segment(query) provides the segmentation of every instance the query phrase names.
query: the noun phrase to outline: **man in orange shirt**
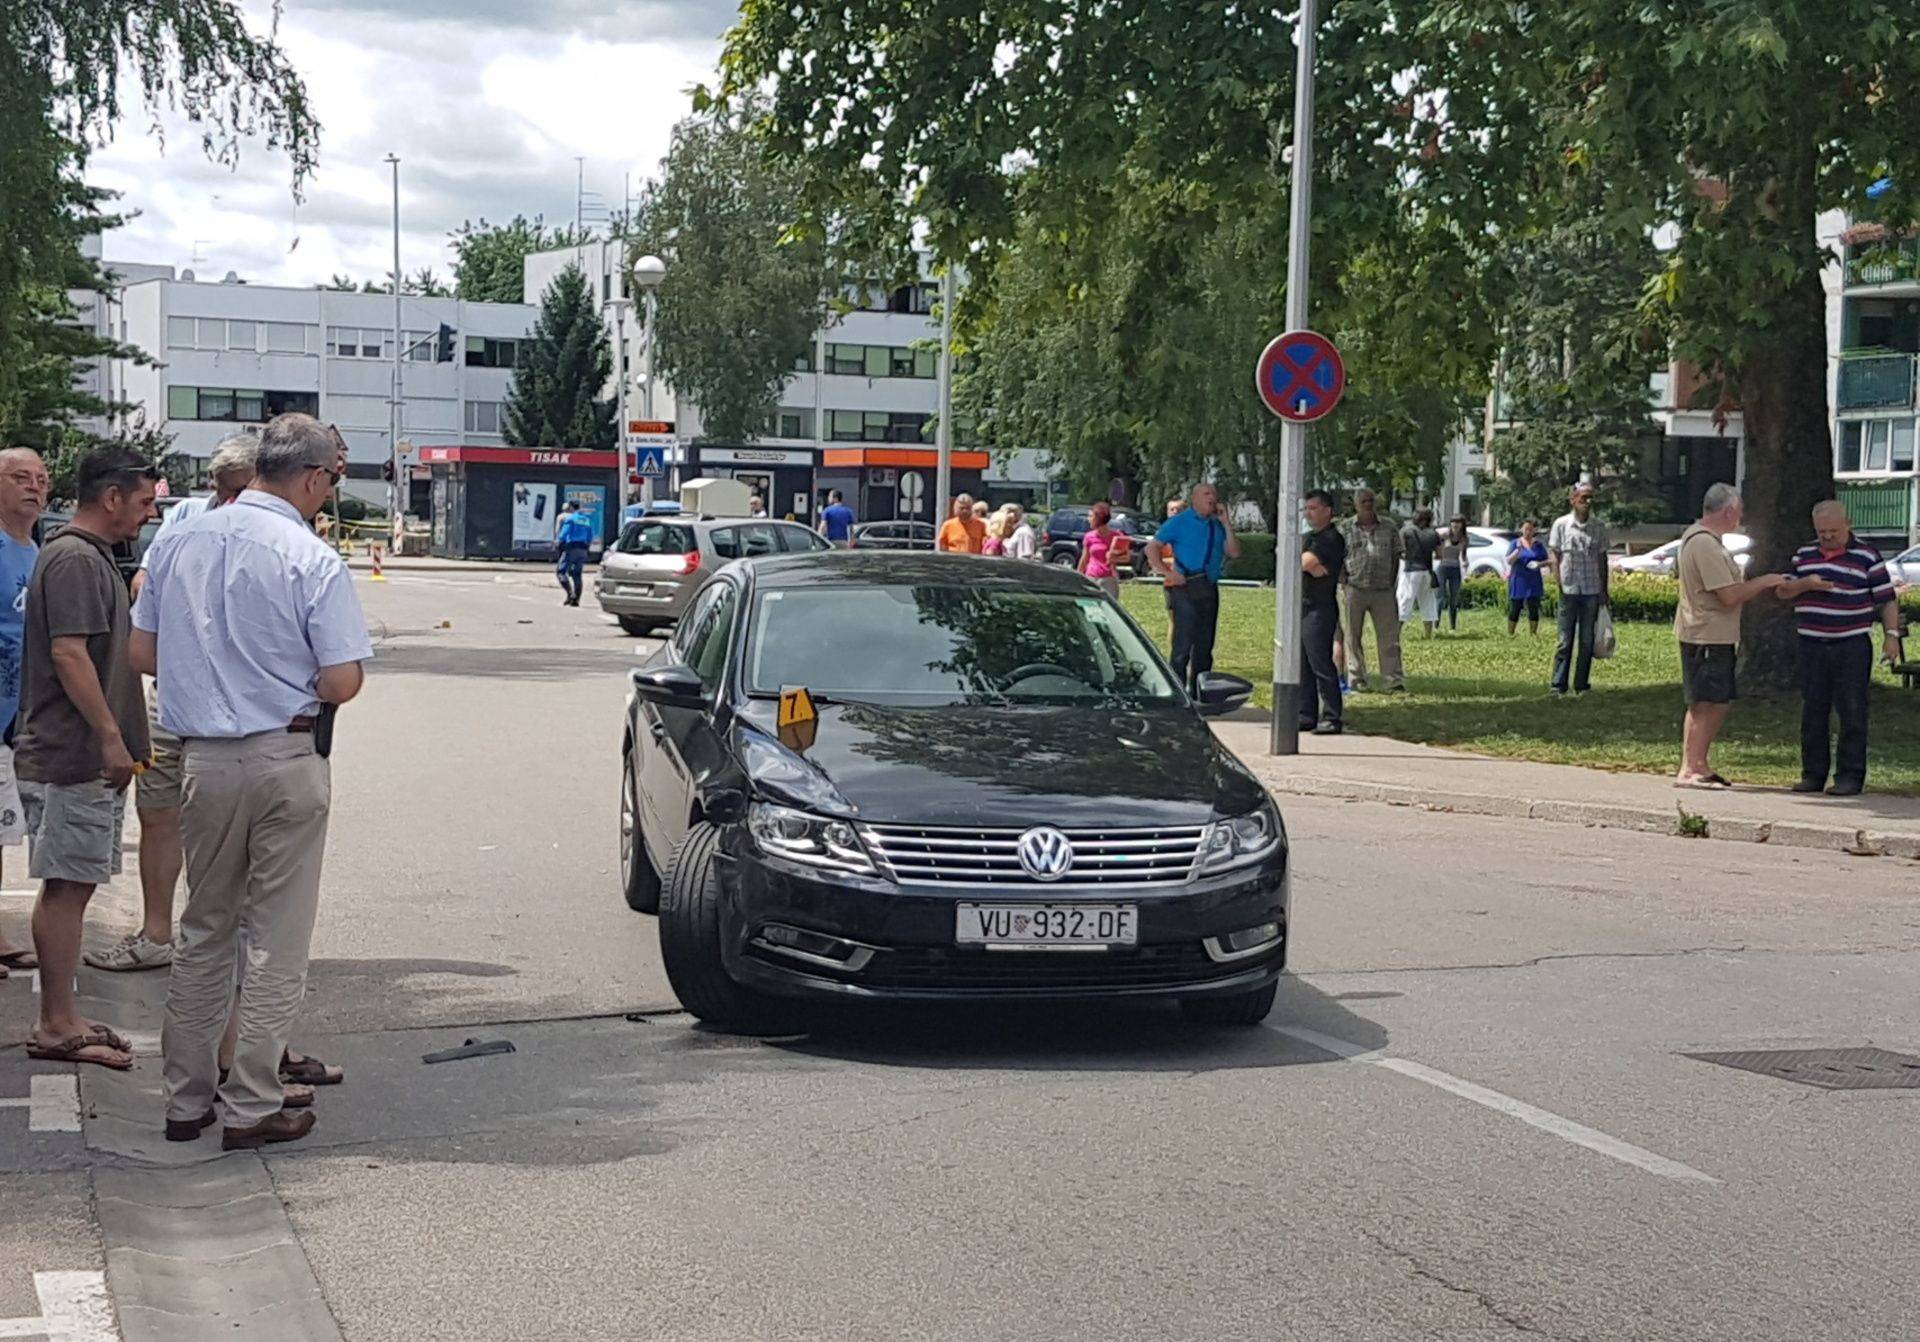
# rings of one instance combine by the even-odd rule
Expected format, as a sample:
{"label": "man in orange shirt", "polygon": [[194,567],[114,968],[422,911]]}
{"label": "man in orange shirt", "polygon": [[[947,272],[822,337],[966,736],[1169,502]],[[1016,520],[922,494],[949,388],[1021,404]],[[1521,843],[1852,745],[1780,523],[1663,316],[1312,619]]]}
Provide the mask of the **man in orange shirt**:
{"label": "man in orange shirt", "polygon": [[937,539],[937,549],[948,552],[980,554],[984,552],[985,522],[974,515],[972,496],[962,493],[954,501],[951,517],[942,526]]}

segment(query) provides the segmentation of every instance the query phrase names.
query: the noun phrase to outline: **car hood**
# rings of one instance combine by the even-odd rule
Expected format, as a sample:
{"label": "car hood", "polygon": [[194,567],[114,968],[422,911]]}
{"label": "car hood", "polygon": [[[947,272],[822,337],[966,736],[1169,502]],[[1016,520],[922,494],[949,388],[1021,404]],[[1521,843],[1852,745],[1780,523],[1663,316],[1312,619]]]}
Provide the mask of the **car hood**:
{"label": "car hood", "polygon": [[1177,704],[1116,712],[1111,707],[945,706],[932,708],[849,704],[821,704],[813,741],[797,751],[777,742],[777,703],[756,699],[737,721],[739,755],[758,792],[814,810],[874,822],[1021,827],[1044,821],[1065,827],[1196,824],[1253,810],[1265,796],[1260,784],[1190,709]]}

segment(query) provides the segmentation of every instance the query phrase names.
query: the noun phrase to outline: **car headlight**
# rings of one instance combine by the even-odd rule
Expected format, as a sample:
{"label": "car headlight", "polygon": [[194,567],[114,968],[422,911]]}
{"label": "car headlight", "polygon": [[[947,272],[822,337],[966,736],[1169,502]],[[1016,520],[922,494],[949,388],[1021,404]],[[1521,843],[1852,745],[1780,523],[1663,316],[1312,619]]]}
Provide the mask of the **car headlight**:
{"label": "car headlight", "polygon": [[844,821],[817,816],[801,810],[766,802],[755,802],[748,811],[748,831],[763,852],[821,868],[871,875],[876,870],[853,827]]}
{"label": "car headlight", "polygon": [[1277,848],[1281,839],[1281,830],[1276,809],[1268,802],[1253,812],[1211,825],[1205,839],[1202,856],[1201,872],[1210,873],[1250,864],[1263,860]]}

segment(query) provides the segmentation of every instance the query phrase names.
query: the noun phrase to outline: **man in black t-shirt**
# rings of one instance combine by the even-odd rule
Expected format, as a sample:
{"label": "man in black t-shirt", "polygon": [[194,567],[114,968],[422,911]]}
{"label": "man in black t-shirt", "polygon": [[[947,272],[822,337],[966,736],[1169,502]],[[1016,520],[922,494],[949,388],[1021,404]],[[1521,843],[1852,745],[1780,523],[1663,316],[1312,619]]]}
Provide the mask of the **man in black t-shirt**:
{"label": "man in black t-shirt", "polygon": [[1334,524],[1335,502],[1326,490],[1313,490],[1304,497],[1303,510],[1309,529],[1302,551],[1302,638],[1305,672],[1302,678],[1299,712],[1299,730],[1326,736],[1342,732],[1342,701],[1339,678],[1334,659],[1334,646],[1339,630],[1338,584],[1346,559],[1346,541]]}

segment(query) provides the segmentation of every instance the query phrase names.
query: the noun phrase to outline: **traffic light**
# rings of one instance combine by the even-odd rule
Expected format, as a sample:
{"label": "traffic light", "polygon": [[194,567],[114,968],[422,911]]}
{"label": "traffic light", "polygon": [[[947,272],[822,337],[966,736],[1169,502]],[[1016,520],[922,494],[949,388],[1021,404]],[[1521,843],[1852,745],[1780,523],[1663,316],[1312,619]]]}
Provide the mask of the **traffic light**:
{"label": "traffic light", "polygon": [[381,478],[388,483],[392,483],[395,478],[394,464],[390,458],[383,462],[381,468]]}
{"label": "traffic light", "polygon": [[454,361],[454,344],[455,330],[449,325],[442,323],[438,328],[435,339],[434,358],[435,363],[449,363]]}

